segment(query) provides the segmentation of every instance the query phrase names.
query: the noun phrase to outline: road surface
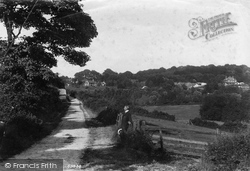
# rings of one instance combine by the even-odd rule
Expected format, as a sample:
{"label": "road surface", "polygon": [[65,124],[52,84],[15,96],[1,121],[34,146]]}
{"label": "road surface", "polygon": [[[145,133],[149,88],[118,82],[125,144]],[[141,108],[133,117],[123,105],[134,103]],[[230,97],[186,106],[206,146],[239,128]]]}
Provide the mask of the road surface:
{"label": "road surface", "polygon": [[[94,128],[86,128],[84,123],[86,119],[95,116],[90,112],[84,109],[80,101],[76,99],[73,99],[66,115],[62,120],[57,129],[52,132],[52,134],[46,137],[40,141],[35,144],[25,151],[11,158],[16,159],[63,159],[64,163],[64,170],[69,171],[81,170],[79,168],[80,158],[85,148],[104,148],[109,146],[112,144],[111,139],[111,135],[112,127]],[[4,164],[6,161],[0,164],[0,170],[3,171],[7,170],[10,171],[10,169],[6,169]],[[75,166],[79,166],[76,169]]]}

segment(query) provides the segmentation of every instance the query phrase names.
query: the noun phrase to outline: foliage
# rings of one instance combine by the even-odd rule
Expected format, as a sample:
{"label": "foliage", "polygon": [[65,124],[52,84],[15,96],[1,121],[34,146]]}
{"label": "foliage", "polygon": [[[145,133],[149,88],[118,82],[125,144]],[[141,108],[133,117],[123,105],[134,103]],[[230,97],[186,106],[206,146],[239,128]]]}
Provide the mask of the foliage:
{"label": "foliage", "polygon": [[79,81],[83,82],[85,80],[100,80],[101,78],[101,74],[93,70],[92,71],[87,69],[86,69],[83,71],[79,72],[74,75],[74,78]]}
{"label": "foliage", "polygon": [[94,111],[98,111],[99,109],[103,107],[108,106],[108,101],[103,97],[101,95],[99,91],[93,91],[95,92],[87,91],[82,91],[78,92],[74,91],[75,95],[76,96],[82,101],[84,105]]}
{"label": "foliage", "polygon": [[118,73],[115,72],[110,69],[107,69],[103,72],[102,77],[103,81],[105,81],[108,87],[109,86],[115,86],[117,83],[118,77],[119,79]]}
{"label": "foliage", "polygon": [[236,134],[232,136],[222,136],[218,138],[216,142],[213,143],[208,145],[208,148],[205,155],[205,160],[208,162],[212,163],[214,166],[214,171],[230,171],[238,169],[242,169],[250,166],[250,135],[248,134]]}
{"label": "foliage", "polygon": [[243,91],[241,100],[242,108],[243,110],[244,108],[243,113],[244,111],[244,116],[246,116],[246,119],[249,120],[250,118],[250,90],[245,92],[244,93]]}
{"label": "foliage", "polygon": [[240,122],[236,122],[228,121],[230,122],[225,122],[221,127],[220,125],[220,129],[223,131],[227,131],[230,132],[239,133],[247,129],[247,125],[245,125]]}
{"label": "foliage", "polygon": [[[0,108],[2,109],[4,117],[8,120],[13,115],[20,113],[35,113],[39,108],[46,108],[41,102],[42,96],[51,92],[49,87],[52,85],[62,87],[62,83],[58,77],[50,69],[57,64],[55,57],[61,55],[67,61],[72,64],[76,64],[82,66],[89,60],[89,56],[84,52],[75,50],[76,47],[88,47],[92,39],[97,35],[96,29],[91,18],[87,14],[83,12],[81,7],[77,1],[33,1],[3,0],[0,9],[1,13],[0,18],[7,30],[7,39],[1,45],[1,70],[0,74],[1,90],[1,100]],[[33,36],[20,36],[22,29],[29,29],[34,28]]]}
{"label": "foliage", "polygon": [[95,119],[103,124],[104,126],[113,125],[116,123],[116,119],[119,112],[118,110],[108,107],[105,110],[101,111]]}
{"label": "foliage", "polygon": [[247,109],[242,108],[242,104],[241,95],[237,94],[227,93],[219,94],[215,93],[213,94],[207,95],[204,99],[200,109],[200,114],[202,119],[207,120],[227,121],[235,121],[246,120],[247,118],[245,111]]}
{"label": "foliage", "polygon": [[150,136],[145,132],[141,131],[129,131],[128,133],[124,135],[124,139],[121,142],[122,145],[127,148],[131,148],[136,150],[144,152],[150,156],[154,149],[152,140]]}
{"label": "foliage", "polygon": [[167,114],[169,113],[153,110],[155,111],[149,112],[148,110],[138,107],[132,107],[131,109],[131,113],[135,115],[139,115],[149,117],[163,119],[173,121],[175,121],[175,116],[173,115]]}
{"label": "foliage", "polygon": [[66,89],[67,94],[70,94],[68,95],[74,98],[76,98],[77,92],[78,91]]}
{"label": "foliage", "polygon": [[101,108],[105,107],[111,107],[117,110],[122,111],[125,104],[126,105],[131,104],[130,99],[131,101],[131,90],[125,90],[109,88],[105,88],[105,89],[86,90],[78,92],[77,95],[79,99],[83,101],[84,105],[95,111],[97,111]]}
{"label": "foliage", "polygon": [[21,115],[16,116],[7,122],[5,128],[5,135],[2,142],[2,148],[0,149],[0,153],[2,157],[8,156],[19,152],[24,149],[28,148],[30,145],[43,136],[46,135],[46,131],[43,128],[42,124],[42,120],[39,119],[34,116],[28,116],[25,114]]}
{"label": "foliage", "polygon": [[[130,105],[132,114],[139,115],[147,116],[148,117],[158,118],[175,121],[175,117],[174,115],[170,115],[167,113],[162,112],[158,111],[149,112],[146,110],[139,107],[134,107],[133,102],[135,94],[134,95],[134,90],[124,90],[116,89],[118,90],[113,89],[105,88],[107,89],[100,90],[86,91],[82,91],[78,92],[78,98],[83,101],[84,105],[95,111],[97,111],[103,107],[107,107],[106,110],[112,110],[109,112],[113,111],[122,112],[125,105]],[[113,118],[114,119],[108,118],[106,119],[109,120],[112,124],[113,122],[111,121],[115,121],[117,114],[116,115],[109,116]]]}
{"label": "foliage", "polygon": [[[1,66],[0,75],[0,109],[1,113],[0,118],[7,122],[7,129],[9,128],[10,135],[19,134],[7,140],[6,144],[12,144],[13,149],[24,149],[39,137],[35,137],[41,133],[40,126],[37,122],[38,120],[45,124],[49,122],[57,122],[62,116],[63,103],[59,100],[59,93],[57,88],[63,88],[65,83],[55,74],[50,69],[58,64],[55,56],[61,56],[70,63],[75,65],[84,66],[89,59],[89,57],[85,52],[75,49],[89,46],[93,38],[97,36],[96,28],[90,16],[83,11],[77,0],[73,1],[68,0],[56,1],[37,0],[31,1],[9,0],[2,0],[0,8],[0,20],[6,28],[7,34],[7,40],[0,40],[1,50],[0,54],[1,56],[0,62]],[[23,29],[32,29],[33,35],[21,35]],[[9,150],[12,148],[5,148]]]}
{"label": "foliage", "polygon": [[[163,68],[155,69],[151,69],[139,72],[134,74],[128,71],[123,73],[119,73],[115,72],[110,69],[106,69],[102,74],[97,73],[94,75],[99,75],[97,79],[93,79],[98,82],[104,81],[108,87],[114,87],[120,89],[136,89],[135,93],[142,91],[144,96],[136,97],[134,101],[138,105],[163,105],[170,104],[174,105],[179,104],[194,104],[201,103],[204,96],[209,93],[213,93],[218,90],[221,93],[242,93],[243,90],[239,88],[231,86],[223,87],[223,80],[228,76],[232,76],[236,78],[238,82],[250,83],[250,68],[244,65],[236,66],[238,65],[227,65],[221,66],[207,65],[209,66],[188,66],[174,67],[167,69]],[[192,88],[185,84],[194,84],[201,82],[207,83],[205,87],[198,88]],[[78,81],[78,84],[74,85],[80,87],[83,83],[82,81]],[[75,74],[79,74],[83,72],[87,72],[90,70],[86,70]],[[155,94],[151,94],[156,91],[159,95]],[[145,85],[148,89],[142,89]],[[75,77],[73,80],[77,78]]]}
{"label": "foliage", "polygon": [[192,124],[196,125],[197,126],[205,127],[213,129],[219,128],[222,131],[230,132],[235,133],[239,133],[247,129],[247,125],[245,125],[240,122],[234,122],[230,121],[226,122],[222,125],[218,125],[217,123],[204,120],[200,119],[202,118],[200,118],[195,117],[197,118],[191,119]]}
{"label": "foliage", "polygon": [[213,122],[208,122],[210,121],[202,120],[201,118],[197,118],[197,117],[193,119],[191,119],[191,121],[192,123],[197,126],[205,127],[215,129],[221,127],[219,125]]}
{"label": "foliage", "polygon": [[22,43],[29,52],[31,52],[34,59],[49,67],[56,66],[56,60],[54,59],[54,55],[62,55],[66,61],[82,66],[89,60],[89,56],[86,53],[75,50],[74,47],[87,47],[90,45],[91,39],[97,35],[96,29],[92,19],[87,14],[83,12],[77,1],[66,1],[68,0],[54,2],[52,1],[29,1],[7,0],[3,0],[0,10],[1,12],[0,18],[6,27],[8,36],[8,45],[13,45],[14,41],[18,38],[20,32],[16,36],[14,32],[16,28],[19,32],[24,28],[26,29],[35,28],[32,36],[26,36],[22,37]]}
{"label": "foliage", "polygon": [[[66,112],[68,108],[68,104],[60,101],[54,101],[53,98],[51,100],[50,94],[47,94],[47,97],[43,96],[45,102],[40,102],[47,106],[44,109],[33,114],[21,113],[20,111],[7,120],[6,119],[5,136],[1,145],[0,152],[0,156],[7,157],[17,153],[27,148],[31,145],[36,141],[42,138],[50,133],[58,124],[61,120],[61,118]],[[50,102],[54,103],[52,106]],[[34,115],[37,114],[37,116]],[[56,97],[58,96],[53,96]]]}

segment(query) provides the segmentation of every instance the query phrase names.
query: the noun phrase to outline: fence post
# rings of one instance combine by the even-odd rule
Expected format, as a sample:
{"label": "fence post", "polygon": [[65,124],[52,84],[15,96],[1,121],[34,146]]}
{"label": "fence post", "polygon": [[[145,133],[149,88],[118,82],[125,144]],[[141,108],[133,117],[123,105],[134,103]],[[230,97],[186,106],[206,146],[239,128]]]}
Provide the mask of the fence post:
{"label": "fence post", "polygon": [[140,131],[141,131],[145,132],[146,122],[144,120],[140,120]]}
{"label": "fence post", "polygon": [[216,128],[216,134],[219,135],[221,133],[219,129],[220,128]]}

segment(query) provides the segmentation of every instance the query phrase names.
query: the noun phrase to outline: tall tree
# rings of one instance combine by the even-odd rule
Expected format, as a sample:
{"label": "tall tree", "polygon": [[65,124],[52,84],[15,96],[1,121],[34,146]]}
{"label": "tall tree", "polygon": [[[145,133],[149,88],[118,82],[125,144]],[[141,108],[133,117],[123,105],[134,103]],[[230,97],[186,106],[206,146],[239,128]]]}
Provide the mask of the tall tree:
{"label": "tall tree", "polygon": [[85,69],[84,71],[79,72],[74,75],[75,79],[79,80],[77,81],[82,81],[88,79],[86,80],[91,80],[100,81],[101,77],[101,74],[94,70]]}
{"label": "tall tree", "polygon": [[[51,67],[56,66],[56,61],[54,57],[59,55],[63,56],[65,60],[73,64],[84,66],[89,59],[89,57],[84,51],[75,50],[76,47],[88,47],[90,44],[92,39],[97,36],[97,31],[92,19],[88,14],[84,13],[77,0],[63,0],[59,1],[43,0],[3,0],[0,9],[0,19],[5,25],[7,33],[7,48],[5,52],[5,57],[13,49],[17,50],[22,44],[28,50],[34,53],[33,57],[44,65]],[[30,29],[34,28],[33,36],[20,36],[23,29]],[[20,41],[17,42],[18,37]]]}
{"label": "tall tree", "polygon": [[[57,65],[56,57],[60,56],[70,63],[75,65],[84,66],[90,58],[85,52],[75,49],[86,47],[90,45],[92,39],[98,35],[97,30],[90,16],[82,11],[82,7],[77,0],[1,0],[0,11],[0,21],[5,25],[7,36],[7,40],[1,40],[1,50],[0,55],[1,71],[0,75],[1,89],[2,96],[0,98],[1,103],[0,108],[3,113],[21,112],[28,113],[37,111],[39,107],[42,108],[43,106],[36,105],[43,100],[40,97],[48,92],[49,85],[56,76],[50,69]],[[32,35],[22,35],[23,29],[33,29]]]}

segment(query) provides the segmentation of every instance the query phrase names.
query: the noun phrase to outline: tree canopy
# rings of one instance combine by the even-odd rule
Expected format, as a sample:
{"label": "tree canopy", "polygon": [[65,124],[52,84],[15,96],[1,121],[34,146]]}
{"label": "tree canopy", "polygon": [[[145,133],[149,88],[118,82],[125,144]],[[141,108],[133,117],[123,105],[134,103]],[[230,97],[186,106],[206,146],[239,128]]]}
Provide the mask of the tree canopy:
{"label": "tree canopy", "polygon": [[[43,65],[50,67],[56,66],[56,61],[54,57],[59,55],[63,56],[65,60],[72,64],[75,64],[83,67],[89,59],[89,57],[85,52],[74,49],[77,47],[88,47],[90,44],[92,39],[97,36],[97,30],[90,16],[83,12],[82,8],[76,0],[63,0],[59,1],[39,0],[3,0],[0,9],[0,19],[5,25],[7,33],[7,47],[5,54],[11,51],[13,48],[17,50],[20,46],[16,47],[15,44],[23,45],[25,49],[32,53],[32,57],[39,61]],[[23,35],[20,37],[22,29],[34,29],[32,36]]]}
{"label": "tree canopy", "polygon": [[[0,56],[1,54],[0,62],[1,66],[0,81],[1,86],[0,109],[5,116],[19,113],[32,114],[46,109],[43,97],[47,96],[47,98],[51,95],[56,93],[51,93],[51,85],[56,86],[61,85],[58,81],[58,76],[49,69],[57,65],[57,61],[56,57],[62,57],[68,62],[74,65],[84,66],[88,62],[90,58],[88,54],[79,49],[89,46],[93,38],[97,36],[97,30],[92,19],[88,14],[84,13],[82,7],[77,0],[1,0],[0,9],[0,20],[6,28],[7,38],[0,41],[1,48]],[[23,35],[22,32],[24,29],[32,31],[32,35]]]}

